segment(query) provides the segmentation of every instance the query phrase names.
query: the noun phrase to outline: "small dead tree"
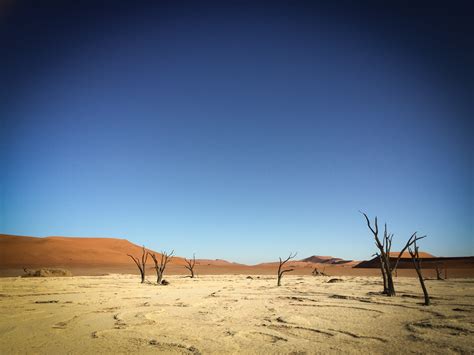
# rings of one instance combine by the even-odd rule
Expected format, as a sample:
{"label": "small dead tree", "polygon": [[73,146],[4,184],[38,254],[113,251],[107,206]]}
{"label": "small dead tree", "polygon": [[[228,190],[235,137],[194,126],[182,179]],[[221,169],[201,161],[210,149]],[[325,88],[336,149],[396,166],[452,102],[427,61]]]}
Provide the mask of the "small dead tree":
{"label": "small dead tree", "polygon": [[435,268],[437,279],[438,280],[444,280],[444,278],[442,276],[443,264],[438,262],[435,263]]}
{"label": "small dead tree", "polygon": [[412,234],[400,252],[394,264],[391,261],[391,251],[393,236],[393,234],[388,233],[386,223],[385,226],[382,242],[379,237],[379,233],[377,217],[375,217],[374,228],[372,226],[368,217],[364,212],[360,212],[365,218],[368,226],[374,237],[376,246],[379,250],[379,259],[381,263],[381,270],[383,267],[382,275],[385,276],[386,280],[384,280],[384,289],[383,293],[389,296],[395,296],[396,294],[393,279],[393,273],[397,268],[400,260],[404,252],[418,240],[419,240],[425,237],[418,237],[416,232]]}
{"label": "small dead tree", "polygon": [[194,278],[195,274],[194,273],[195,259],[195,254],[193,254],[193,258],[188,260],[188,259],[185,258],[185,264],[186,262],[185,268],[189,270],[191,274],[190,278]]}
{"label": "small dead tree", "polygon": [[159,263],[157,256],[153,253],[149,253],[153,260],[155,265],[155,269],[157,274],[157,282],[159,285],[163,283],[163,277],[166,266],[171,259],[173,258],[174,250],[169,253],[168,254],[165,250],[161,252],[161,257]]}
{"label": "small dead tree", "polygon": [[295,269],[282,269],[282,268],[286,262],[287,263],[290,260],[296,257],[296,253],[294,254],[290,253],[290,255],[284,260],[281,259],[281,257],[279,257],[279,261],[278,274],[277,286],[281,286],[281,279],[284,273],[293,271]]}
{"label": "small dead tree", "polygon": [[427,289],[425,285],[423,276],[421,272],[421,261],[419,257],[418,247],[415,240],[413,244],[413,250],[411,247],[407,247],[410,254],[416,271],[418,276],[421,287],[423,291],[424,297],[424,305],[428,306],[429,304],[430,306],[430,300],[429,295]]}
{"label": "small dead tree", "polygon": [[144,246],[142,248],[142,253],[141,260],[137,257],[127,254],[133,260],[137,266],[140,272],[141,276],[141,283],[144,283],[145,281],[145,269],[146,263],[148,256],[148,254]]}
{"label": "small dead tree", "polygon": [[323,271],[319,271],[317,268],[316,266],[312,272],[312,275],[315,276],[329,276],[324,273],[325,269],[324,267]]}

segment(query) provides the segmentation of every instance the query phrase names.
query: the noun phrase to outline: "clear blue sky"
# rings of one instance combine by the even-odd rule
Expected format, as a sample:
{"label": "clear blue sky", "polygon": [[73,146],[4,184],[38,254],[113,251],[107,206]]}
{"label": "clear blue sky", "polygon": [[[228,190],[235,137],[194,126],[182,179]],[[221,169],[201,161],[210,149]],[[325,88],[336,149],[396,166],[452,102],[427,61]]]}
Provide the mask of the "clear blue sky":
{"label": "clear blue sky", "polygon": [[411,8],[337,7],[273,3],[272,8],[240,2],[225,7],[210,3],[176,5],[112,5],[105,9],[89,5],[12,6],[0,20],[6,57],[2,58],[1,144],[2,154],[0,233],[39,236],[52,235],[118,237],[158,250],[175,249],[177,255],[227,259],[247,263],[268,261],[296,250],[301,257],[316,254],[358,259],[370,258],[375,244],[358,209],[387,222],[395,236],[394,251],[415,231],[429,235],[420,248],[436,255],[473,255],[472,116],[468,78],[472,78],[470,33],[462,9],[434,9],[419,12]]}

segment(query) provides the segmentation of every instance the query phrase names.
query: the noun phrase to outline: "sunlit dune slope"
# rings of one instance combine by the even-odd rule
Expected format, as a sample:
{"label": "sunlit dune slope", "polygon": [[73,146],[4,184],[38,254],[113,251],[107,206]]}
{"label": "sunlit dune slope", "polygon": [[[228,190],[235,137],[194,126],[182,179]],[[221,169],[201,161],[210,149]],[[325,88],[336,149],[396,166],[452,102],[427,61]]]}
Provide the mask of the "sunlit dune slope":
{"label": "sunlit dune slope", "polygon": [[[133,261],[126,255],[131,254],[140,258],[143,248],[124,239],[110,238],[81,238],[59,237],[54,236],[42,238],[6,235],[1,234],[0,237],[0,267],[21,267],[26,266],[30,267],[61,266],[72,266],[89,265],[93,266],[130,264]],[[184,260],[179,257],[175,257],[171,262],[175,264],[184,264]]]}

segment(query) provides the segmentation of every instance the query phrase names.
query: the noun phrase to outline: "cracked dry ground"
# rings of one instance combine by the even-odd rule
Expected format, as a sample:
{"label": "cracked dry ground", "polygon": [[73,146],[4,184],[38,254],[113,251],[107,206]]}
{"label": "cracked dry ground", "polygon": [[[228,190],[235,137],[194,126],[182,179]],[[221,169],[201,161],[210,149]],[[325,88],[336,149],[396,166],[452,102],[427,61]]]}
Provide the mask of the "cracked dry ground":
{"label": "cracked dry ground", "polygon": [[137,275],[111,275],[98,277],[46,278],[0,278],[0,354],[24,353],[55,354],[80,353],[218,353],[401,353],[474,353],[474,280],[466,279],[440,281],[428,280],[427,286],[432,296],[432,306],[422,306],[422,295],[416,278],[396,278],[398,297],[389,298],[379,294],[381,286],[380,279],[373,277],[342,277],[342,282],[330,283],[326,277],[284,275],[282,287],[276,287],[276,279],[267,275],[248,278],[244,275],[202,276],[192,279],[181,276],[168,276],[171,285],[140,284]]}

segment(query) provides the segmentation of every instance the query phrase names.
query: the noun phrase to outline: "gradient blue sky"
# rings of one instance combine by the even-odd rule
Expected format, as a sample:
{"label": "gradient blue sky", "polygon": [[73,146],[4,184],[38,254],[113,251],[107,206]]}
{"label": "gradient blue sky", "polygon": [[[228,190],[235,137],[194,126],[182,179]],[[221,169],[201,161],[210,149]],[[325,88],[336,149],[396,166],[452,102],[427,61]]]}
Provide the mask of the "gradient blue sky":
{"label": "gradient blue sky", "polygon": [[472,102],[471,34],[464,8],[435,8],[355,6],[326,6],[304,3],[273,3],[271,7],[240,2],[230,4],[160,2],[155,5],[124,5],[115,2],[104,8],[86,2],[69,7],[48,1],[42,8],[29,4],[6,8],[1,27],[6,58],[2,58],[2,156],[0,233],[39,236],[50,235],[120,237],[156,250],[175,249],[177,255],[227,259],[247,263],[268,261],[296,250],[301,258],[314,254],[360,259],[369,258],[374,251],[373,240],[358,209],[386,221],[395,235],[394,250],[415,231],[429,236],[420,248],[436,255],[473,255]]}

